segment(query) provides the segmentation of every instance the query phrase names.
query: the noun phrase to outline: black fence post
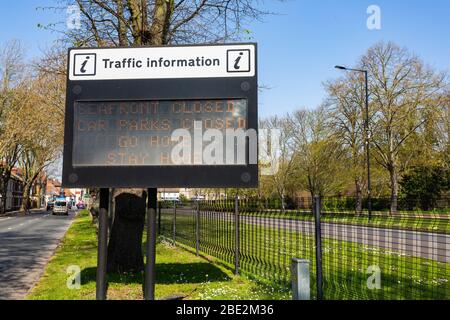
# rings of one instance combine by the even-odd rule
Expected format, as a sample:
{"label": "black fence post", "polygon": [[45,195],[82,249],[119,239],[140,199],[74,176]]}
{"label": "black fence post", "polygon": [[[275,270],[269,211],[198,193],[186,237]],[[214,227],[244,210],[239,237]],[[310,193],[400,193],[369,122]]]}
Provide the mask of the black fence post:
{"label": "black fence post", "polygon": [[108,232],[108,216],[109,194],[109,188],[101,188],[100,191],[99,217],[98,218],[99,225],[98,234],[98,248],[97,263],[96,286],[96,300],[105,300],[106,298],[107,287],[106,276],[107,254]]}
{"label": "black fence post", "polygon": [[175,245],[176,241],[176,201],[173,201],[173,245]]}
{"label": "black fence post", "polygon": [[323,285],[322,262],[322,255],[321,232],[321,205],[319,196],[314,196],[314,208],[315,230],[316,252],[316,274],[317,296],[318,301],[323,299]]}
{"label": "black fence post", "polygon": [[196,202],[196,255],[199,256],[200,246],[200,204],[198,200]]}
{"label": "black fence post", "polygon": [[147,232],[146,255],[145,278],[144,292],[144,296],[146,300],[154,300],[155,285],[156,271],[155,273],[156,247],[156,220],[157,198],[157,188],[148,188],[147,213]]}
{"label": "black fence post", "polygon": [[240,263],[239,259],[240,239],[240,229],[239,216],[239,212],[238,195],[236,195],[235,198],[234,210],[235,228],[235,274],[238,275],[239,273],[239,269]]}

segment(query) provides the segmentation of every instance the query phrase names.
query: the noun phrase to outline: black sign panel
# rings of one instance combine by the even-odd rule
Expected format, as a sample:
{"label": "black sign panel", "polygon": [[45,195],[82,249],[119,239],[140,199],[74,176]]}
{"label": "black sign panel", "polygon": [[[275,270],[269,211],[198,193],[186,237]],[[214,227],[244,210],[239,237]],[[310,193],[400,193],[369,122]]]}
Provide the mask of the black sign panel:
{"label": "black sign panel", "polygon": [[[73,49],[69,54],[69,72],[74,71],[68,76],[63,171],[63,186],[68,187],[224,187],[256,187],[258,180],[257,157],[257,85],[256,70],[252,70],[253,76],[248,76],[249,68],[256,68],[256,46],[254,58],[249,53],[246,60],[241,60],[239,50],[245,51],[249,44],[227,45],[223,58],[215,45],[210,61],[218,60],[214,68],[223,61],[224,75],[234,75],[202,78],[202,70],[196,70],[194,78],[188,78],[189,72],[183,71],[183,78],[168,78],[130,79],[134,72],[118,73],[118,79],[110,79],[114,75],[110,70],[102,71],[102,61],[117,59],[116,49]],[[230,70],[230,56],[234,62],[233,67],[239,67],[239,61],[245,61],[246,65],[241,76],[235,76],[240,70]],[[161,77],[170,77],[170,70],[161,72]],[[82,61],[78,70],[76,59]],[[123,58],[123,67],[129,61]],[[95,65],[88,65],[93,60],[97,61]],[[155,48],[141,48],[147,51]]]}
{"label": "black sign panel", "polygon": [[[173,138],[174,129],[184,128],[192,139],[194,135],[194,127],[197,122],[202,133],[210,129],[219,130],[225,139],[227,129],[247,129],[247,103],[245,99],[234,99],[232,100],[182,100],[148,101],[96,102],[75,102],[74,109],[74,120],[72,162],[74,167],[91,166],[141,166],[154,165],[159,166],[178,165],[171,155],[174,146],[184,141]],[[190,150],[190,158],[182,164],[189,165],[227,165],[226,154],[223,149],[227,146],[222,145],[221,155],[221,159],[214,158],[210,161],[204,161],[203,156],[209,143],[202,143],[200,154],[196,155],[194,151],[194,144],[191,139],[191,143],[187,146]],[[237,143],[233,143],[233,152],[237,154]],[[235,161],[229,161],[231,165],[238,165],[236,158]]]}

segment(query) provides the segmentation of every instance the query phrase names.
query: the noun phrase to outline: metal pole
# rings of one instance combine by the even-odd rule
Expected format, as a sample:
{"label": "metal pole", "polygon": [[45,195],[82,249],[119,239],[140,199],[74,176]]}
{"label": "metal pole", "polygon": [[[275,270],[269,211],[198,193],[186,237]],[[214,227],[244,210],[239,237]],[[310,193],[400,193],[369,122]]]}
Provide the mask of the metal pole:
{"label": "metal pole", "polygon": [[161,234],[161,205],[159,205],[158,208],[158,234]]}
{"label": "metal pole", "polygon": [[98,247],[97,264],[96,287],[96,300],[105,300],[106,298],[107,285],[106,280],[107,251],[108,227],[108,215],[109,193],[109,189],[103,187],[100,191],[100,205],[98,221],[99,221],[98,238]]}
{"label": "metal pole", "polygon": [[323,287],[322,264],[322,256],[321,233],[321,216],[320,197],[315,195],[314,200],[314,206],[315,228],[316,252],[316,274],[317,296],[318,301],[323,299]]}
{"label": "metal pole", "polygon": [[239,273],[239,266],[240,262],[239,259],[240,239],[240,235],[239,210],[238,199],[238,195],[236,195],[235,198],[235,210],[234,214],[235,220],[235,274],[238,275]]}
{"label": "metal pole", "polygon": [[176,241],[176,203],[177,202],[173,201],[173,245],[175,245]]}
{"label": "metal pole", "polygon": [[112,188],[109,190],[108,203],[108,226],[110,231],[112,230],[112,226],[114,221],[114,188]]}
{"label": "metal pole", "polygon": [[310,300],[310,261],[302,259],[292,258],[291,272],[292,274],[292,286],[293,300]]}
{"label": "metal pole", "polygon": [[147,232],[146,255],[145,278],[144,294],[145,300],[154,300],[155,284],[156,272],[155,274],[156,256],[156,221],[157,199],[157,188],[148,188],[147,215]]}
{"label": "metal pole", "polygon": [[369,118],[369,103],[368,80],[368,71],[366,70],[364,71],[365,75],[365,88],[366,98],[365,100],[366,104],[365,108],[366,116],[366,122],[365,126],[366,132],[366,149],[367,172],[368,192],[368,213],[369,221],[372,217],[372,213],[371,192],[371,185],[370,162],[370,141]]}
{"label": "metal pole", "polygon": [[198,199],[196,202],[196,255],[199,256],[200,246],[200,205]]}

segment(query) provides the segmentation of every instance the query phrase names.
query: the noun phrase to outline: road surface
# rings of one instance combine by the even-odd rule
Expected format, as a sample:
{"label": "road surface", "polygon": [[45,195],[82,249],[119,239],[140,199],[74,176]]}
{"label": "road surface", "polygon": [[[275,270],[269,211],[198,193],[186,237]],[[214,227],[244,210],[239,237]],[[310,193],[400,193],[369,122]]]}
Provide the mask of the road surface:
{"label": "road surface", "polygon": [[38,280],[44,270],[46,264],[70,225],[75,213],[70,211],[69,216],[53,216],[48,212],[42,211],[23,216],[0,217],[0,299],[23,299]]}

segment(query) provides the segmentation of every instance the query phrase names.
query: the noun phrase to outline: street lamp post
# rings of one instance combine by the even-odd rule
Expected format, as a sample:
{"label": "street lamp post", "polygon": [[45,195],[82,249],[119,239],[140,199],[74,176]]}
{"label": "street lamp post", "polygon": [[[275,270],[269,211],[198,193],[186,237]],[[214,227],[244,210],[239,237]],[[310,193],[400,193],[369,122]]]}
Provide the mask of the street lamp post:
{"label": "street lamp post", "polygon": [[371,185],[370,162],[370,142],[369,119],[369,104],[368,81],[368,70],[354,69],[341,66],[335,66],[335,68],[341,70],[357,72],[364,73],[365,77],[365,111],[366,115],[365,124],[366,142],[365,140],[366,148],[367,183],[368,185],[367,191],[368,201],[368,213],[369,221],[372,217],[372,213],[371,192]]}

